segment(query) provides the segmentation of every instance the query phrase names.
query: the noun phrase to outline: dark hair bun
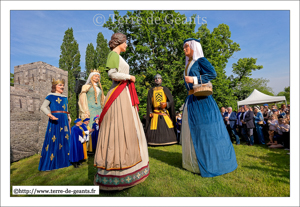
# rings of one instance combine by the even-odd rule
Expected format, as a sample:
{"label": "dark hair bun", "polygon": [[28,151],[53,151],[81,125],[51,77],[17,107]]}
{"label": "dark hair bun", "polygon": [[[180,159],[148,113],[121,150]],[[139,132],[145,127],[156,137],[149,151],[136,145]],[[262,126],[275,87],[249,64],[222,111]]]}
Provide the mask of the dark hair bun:
{"label": "dark hair bun", "polygon": [[112,50],[121,44],[125,42],[126,42],[126,36],[124,34],[120,33],[116,33],[114,34],[113,34],[110,41],[109,42],[109,46],[111,50]]}

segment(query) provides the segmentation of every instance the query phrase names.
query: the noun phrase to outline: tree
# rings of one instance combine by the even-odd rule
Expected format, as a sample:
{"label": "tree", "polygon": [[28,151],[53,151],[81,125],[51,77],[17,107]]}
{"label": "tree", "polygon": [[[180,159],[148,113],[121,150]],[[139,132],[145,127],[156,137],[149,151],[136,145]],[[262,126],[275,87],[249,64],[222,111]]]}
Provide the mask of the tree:
{"label": "tree", "polygon": [[12,73],[10,73],[10,86],[14,86],[14,74]]}
{"label": "tree", "polygon": [[92,43],[88,44],[88,45],[86,49],[85,64],[86,73],[86,77],[87,79],[90,72],[92,69],[96,69],[95,64],[95,52],[94,47]]}
{"label": "tree", "polygon": [[268,79],[260,78],[254,78],[244,77],[240,83],[235,86],[234,90],[235,96],[236,96],[238,101],[240,101],[246,99],[253,91],[255,89],[265,94],[269,95],[274,96],[274,91],[273,93],[272,88],[268,87],[267,85],[269,81]]}
{"label": "tree", "polygon": [[95,64],[95,68],[104,67],[105,67],[108,54],[109,54],[110,50],[108,46],[107,40],[106,40],[101,32],[99,32],[97,36],[97,41],[96,39],[97,45],[95,51],[95,58],[94,60]]}
{"label": "tree", "polygon": [[130,66],[130,73],[136,76],[136,87],[140,102],[140,115],[146,114],[147,96],[148,91],[154,84],[153,78],[159,72],[163,78],[163,85],[169,88],[174,97],[175,103],[175,108],[177,109],[184,103],[187,93],[184,87],[183,74],[185,66],[185,58],[183,50],[183,43],[184,39],[195,37],[194,28],[195,30],[195,24],[192,20],[190,23],[186,23],[186,16],[174,11],[160,11],[140,10],[138,11],[128,12],[123,17],[119,15],[119,12],[115,11],[114,21],[110,18],[103,26],[115,32],[120,32],[126,35],[127,39],[127,51],[121,55],[128,63]]}
{"label": "tree", "polygon": [[224,24],[220,24],[217,28],[214,28],[212,33],[207,27],[207,24],[203,24],[198,28],[198,32],[196,34],[197,38],[200,38],[201,43],[204,55],[208,60],[214,67],[216,71],[217,75],[216,79],[212,80],[213,88],[213,96],[217,103],[219,107],[226,106],[232,106],[235,111],[234,107],[236,104],[236,97],[234,96],[232,88],[230,87],[231,83],[230,79],[227,78],[225,70],[228,60],[233,54],[235,52],[240,51],[240,46],[236,43],[231,40],[231,33],[228,25]]}
{"label": "tree", "polygon": [[284,91],[278,93],[277,96],[285,96],[286,98],[287,103],[289,104],[290,102],[290,86],[287,87],[286,88],[285,86]]}
{"label": "tree", "polygon": [[252,75],[252,71],[259,70],[263,68],[263,66],[261,65],[256,65],[257,58],[250,58],[240,58],[237,63],[233,63],[232,67],[233,69],[233,71],[232,72],[238,76],[234,77],[233,76],[233,75],[230,76],[231,82],[231,86],[232,88],[236,87],[236,85],[241,83],[242,82],[244,78],[249,77]]}
{"label": "tree", "polygon": [[76,83],[75,80],[77,74],[81,71],[80,62],[80,57],[79,46],[73,35],[73,30],[72,28],[68,28],[65,32],[65,33],[61,47],[61,53],[59,61],[59,68],[64,69],[62,70],[68,71],[68,111],[70,112],[72,120],[72,125],[77,117],[77,113],[76,109],[77,101],[76,93],[74,92]]}

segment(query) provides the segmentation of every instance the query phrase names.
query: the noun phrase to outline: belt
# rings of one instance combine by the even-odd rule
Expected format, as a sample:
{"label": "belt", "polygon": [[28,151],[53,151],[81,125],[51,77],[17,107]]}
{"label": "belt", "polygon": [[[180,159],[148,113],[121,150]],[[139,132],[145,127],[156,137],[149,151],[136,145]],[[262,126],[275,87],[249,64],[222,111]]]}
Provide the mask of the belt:
{"label": "belt", "polygon": [[155,114],[166,116],[169,116],[167,114],[158,112],[152,112]]}
{"label": "belt", "polygon": [[189,90],[188,95],[192,95],[194,93],[194,89],[190,89],[192,90]]}
{"label": "belt", "polygon": [[60,113],[71,114],[69,112],[65,111],[51,111],[51,113]]}

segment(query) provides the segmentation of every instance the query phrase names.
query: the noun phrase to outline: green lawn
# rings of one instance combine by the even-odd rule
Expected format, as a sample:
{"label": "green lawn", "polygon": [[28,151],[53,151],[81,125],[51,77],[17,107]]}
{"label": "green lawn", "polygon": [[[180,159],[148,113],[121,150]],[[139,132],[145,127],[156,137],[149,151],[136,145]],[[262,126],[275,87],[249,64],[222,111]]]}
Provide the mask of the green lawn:
{"label": "green lawn", "polygon": [[[171,145],[173,146],[155,147],[148,147],[150,162],[150,175],[143,183],[126,190],[114,192],[110,192],[100,191],[99,196],[126,196],[137,197],[141,196],[148,197],[170,197],[174,196],[179,197],[247,197],[290,197],[290,158],[286,151],[282,149],[270,149],[265,146],[260,145],[256,145],[252,147],[245,145],[234,146],[237,158],[238,168],[234,171],[228,174],[211,178],[203,178],[182,168],[182,150],[180,145]],[[93,165],[93,156],[90,156],[88,161],[79,168],[75,169],[73,166],[48,172],[42,172],[38,171],[39,159],[40,155],[35,155],[11,164],[11,186],[24,185],[93,185],[93,179],[96,169]]]}

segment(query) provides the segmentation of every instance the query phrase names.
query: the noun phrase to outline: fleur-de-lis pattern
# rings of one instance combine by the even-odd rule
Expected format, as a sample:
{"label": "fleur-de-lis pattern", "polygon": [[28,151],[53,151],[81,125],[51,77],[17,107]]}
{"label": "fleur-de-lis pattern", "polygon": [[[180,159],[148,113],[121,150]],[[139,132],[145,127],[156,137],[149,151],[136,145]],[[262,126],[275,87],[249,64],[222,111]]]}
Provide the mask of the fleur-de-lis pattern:
{"label": "fleur-de-lis pattern", "polygon": [[52,138],[53,142],[55,142],[56,138],[54,134]]}
{"label": "fleur-de-lis pattern", "polygon": [[60,103],[60,102],[63,100],[58,97],[56,101],[59,105]]}
{"label": "fleur-de-lis pattern", "polygon": [[68,141],[69,137],[69,136],[68,133],[65,137]]}
{"label": "fleur-de-lis pattern", "polygon": [[52,161],[54,157],[53,154],[53,152],[50,157],[51,162]]}

